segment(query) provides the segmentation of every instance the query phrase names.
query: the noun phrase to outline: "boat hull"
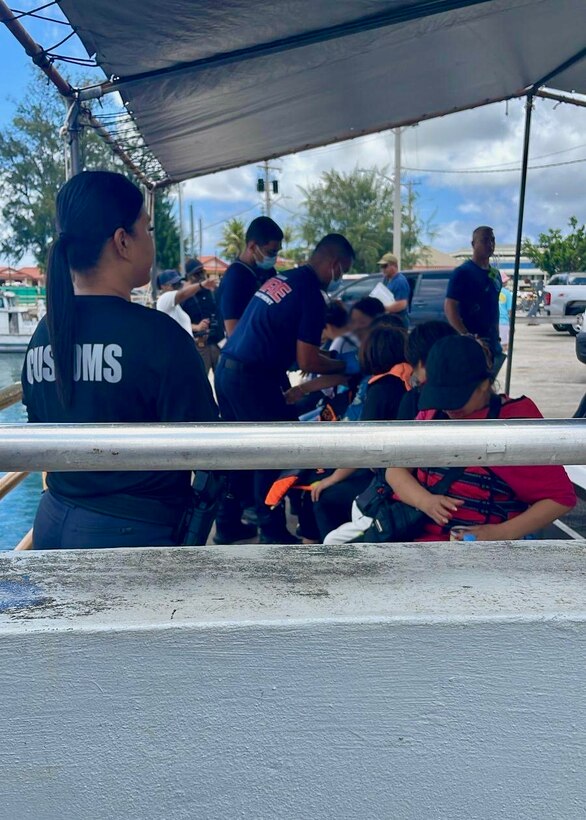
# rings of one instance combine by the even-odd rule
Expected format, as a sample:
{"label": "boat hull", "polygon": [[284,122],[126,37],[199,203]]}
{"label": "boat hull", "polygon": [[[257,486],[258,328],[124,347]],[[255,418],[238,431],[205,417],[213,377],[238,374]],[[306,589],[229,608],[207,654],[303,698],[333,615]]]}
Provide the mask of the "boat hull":
{"label": "boat hull", "polygon": [[0,334],[0,353],[22,353],[26,352],[32,334],[5,334]]}

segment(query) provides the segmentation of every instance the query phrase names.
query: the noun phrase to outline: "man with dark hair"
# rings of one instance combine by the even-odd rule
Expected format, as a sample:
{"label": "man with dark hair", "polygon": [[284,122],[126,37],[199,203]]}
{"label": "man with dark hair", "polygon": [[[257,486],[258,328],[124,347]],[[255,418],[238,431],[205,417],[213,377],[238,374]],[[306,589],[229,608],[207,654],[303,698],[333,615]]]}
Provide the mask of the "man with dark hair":
{"label": "man with dark hair", "polygon": [[262,216],[251,221],[245,236],[246,248],[228,268],[223,276],[218,295],[221,314],[227,337],[233,333],[254,293],[269,278],[273,275],[278,253],[282,246],[283,233],[280,227],[270,217]]}
{"label": "man with dark hair", "polygon": [[[190,318],[193,325],[208,324],[198,332],[194,333],[197,348],[204,362],[207,374],[210,369],[214,372],[219,359],[220,352],[218,344],[224,337],[222,323],[218,316],[218,311],[214,291],[201,287],[195,294],[182,303],[182,308]],[[189,258],[185,264],[186,277],[189,284],[202,284],[207,280],[203,264],[198,258]]]}
{"label": "man with dark hair", "polygon": [[[294,421],[296,412],[285,400],[282,389],[287,382],[287,370],[295,360],[302,371],[321,374],[343,373],[346,364],[331,358],[320,350],[321,337],[325,322],[326,303],[322,292],[349,270],[355,255],[350,243],[340,234],[329,234],[317,245],[307,265],[275,275],[268,279],[253,296],[240,322],[224,347],[216,373],[215,383],[223,419],[233,421]],[[255,477],[255,497],[261,541],[265,543],[294,543],[295,539],[286,529],[283,508],[271,509],[263,502],[275,476],[275,470],[258,471]]]}
{"label": "man with dark hair", "polygon": [[492,374],[495,378],[505,359],[499,339],[499,295],[502,288],[502,279],[498,269],[490,265],[490,258],[494,254],[495,240],[493,229],[488,226],[479,226],[474,231],[472,237],[472,257],[453,271],[449,281],[444,307],[447,320],[457,332],[463,335],[473,335],[487,344],[492,357]]}

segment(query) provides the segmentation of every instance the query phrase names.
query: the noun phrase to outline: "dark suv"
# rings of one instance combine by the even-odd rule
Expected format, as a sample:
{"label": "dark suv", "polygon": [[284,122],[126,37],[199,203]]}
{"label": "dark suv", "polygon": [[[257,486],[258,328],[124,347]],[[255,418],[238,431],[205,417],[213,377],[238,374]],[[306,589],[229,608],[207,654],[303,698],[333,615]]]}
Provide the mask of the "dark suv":
{"label": "dark suv", "polygon": [[[410,300],[410,320],[413,325],[422,323],[431,320],[446,320],[444,312],[444,301],[452,269],[442,270],[402,271],[409,283],[411,291]],[[346,308],[350,310],[356,301],[369,295],[377,283],[383,281],[383,275],[380,273],[366,275],[340,287],[332,294],[332,298],[343,302]]]}

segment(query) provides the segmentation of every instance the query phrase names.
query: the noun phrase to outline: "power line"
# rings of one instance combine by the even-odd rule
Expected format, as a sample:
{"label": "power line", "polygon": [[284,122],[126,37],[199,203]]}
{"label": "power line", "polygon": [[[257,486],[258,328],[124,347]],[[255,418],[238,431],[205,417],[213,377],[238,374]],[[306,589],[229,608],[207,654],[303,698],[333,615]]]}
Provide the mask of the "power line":
{"label": "power line", "polygon": [[[510,168],[498,167],[492,168],[446,169],[428,169],[403,166],[403,169],[412,172],[422,173],[457,174],[516,173],[521,172],[521,167]],[[579,159],[562,162],[528,166],[529,170],[534,170],[571,165],[586,162],[586,158]]]}
{"label": "power line", "polygon": [[208,230],[212,228],[216,227],[227,222],[232,219],[234,219],[241,215],[259,207],[258,203],[253,204],[255,205],[250,206],[243,210],[233,214],[215,223],[212,223],[203,227],[203,230]]}

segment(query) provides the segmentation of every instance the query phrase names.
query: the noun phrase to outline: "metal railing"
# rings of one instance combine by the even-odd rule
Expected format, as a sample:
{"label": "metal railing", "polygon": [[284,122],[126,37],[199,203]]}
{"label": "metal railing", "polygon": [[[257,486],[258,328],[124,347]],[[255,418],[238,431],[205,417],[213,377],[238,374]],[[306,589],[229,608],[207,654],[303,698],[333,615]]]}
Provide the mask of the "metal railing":
{"label": "metal railing", "polygon": [[[351,467],[493,465],[586,464],[586,419],[563,420],[458,421],[415,424],[410,422],[310,424],[269,423],[48,425],[14,424],[0,425],[0,470],[8,473],[0,479],[0,500],[33,471],[243,469],[278,468]],[[21,401],[21,387],[17,383],[0,391],[0,410]],[[15,550],[32,549],[32,533],[30,529]]]}
{"label": "metal railing", "polygon": [[403,422],[331,423],[269,423],[42,425],[18,424],[0,425],[0,470],[34,471],[135,470],[248,469],[276,468],[351,467],[490,465],[586,464],[586,419],[548,420],[445,421],[420,423]]}

